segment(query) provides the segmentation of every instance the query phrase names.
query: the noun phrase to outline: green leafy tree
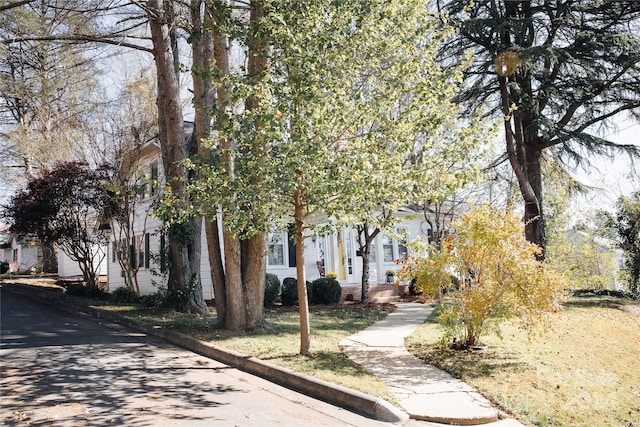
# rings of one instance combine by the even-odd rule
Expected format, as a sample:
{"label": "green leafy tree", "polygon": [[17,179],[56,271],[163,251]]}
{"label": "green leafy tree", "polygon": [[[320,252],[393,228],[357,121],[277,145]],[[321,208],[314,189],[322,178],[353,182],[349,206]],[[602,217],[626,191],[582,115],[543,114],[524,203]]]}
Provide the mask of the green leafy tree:
{"label": "green leafy tree", "polygon": [[620,245],[624,252],[625,256],[625,269],[628,283],[628,287],[631,292],[638,293],[640,290],[640,192],[635,192],[629,197],[622,197],[618,200],[614,223],[618,233]]}
{"label": "green leafy tree", "polygon": [[183,5],[169,0],[150,0],[139,4],[146,14],[150,29],[157,80],[158,138],[160,143],[167,193],[165,203],[176,215],[168,215],[168,209],[158,212],[166,222],[167,234],[169,242],[168,253],[170,267],[166,284],[171,293],[182,296],[177,299],[177,310],[206,314],[208,310],[203,298],[202,283],[200,273],[202,219],[198,216],[190,215],[189,207],[191,203],[186,187],[188,183],[193,177],[182,162],[192,155],[197,154],[199,141],[191,135],[185,135],[184,122],[184,112],[180,89],[180,76],[178,42],[179,23],[186,12]]}
{"label": "green leafy tree", "polygon": [[[211,149],[219,153],[220,168],[209,162],[199,169],[203,179],[194,185],[195,193],[200,194],[200,207],[210,219],[217,216],[220,205],[224,226],[225,253],[234,246],[239,257],[241,249],[238,238],[247,241],[270,229],[269,221],[286,222],[287,215],[294,224],[298,251],[296,255],[301,326],[301,354],[310,355],[310,330],[304,271],[303,244],[307,220],[312,211],[330,199],[332,168],[328,167],[335,157],[336,131],[326,132],[328,117],[325,106],[336,107],[336,101],[323,93],[322,83],[326,83],[327,92],[334,87],[336,49],[322,50],[318,43],[330,43],[328,30],[322,23],[323,17],[315,2],[303,3],[269,3],[262,19],[251,20],[250,34],[261,36],[259,41],[248,36],[245,41],[258,58],[264,58],[264,62],[248,73],[221,73],[220,84],[226,85],[227,108],[217,110]],[[240,103],[249,106],[241,111],[233,111],[229,106]],[[339,36],[338,24],[330,26],[334,36]],[[323,67],[326,71],[325,80],[319,72]],[[340,16],[339,25],[345,25]],[[333,10],[330,17],[337,16]]]}
{"label": "green leafy tree", "polygon": [[[245,45],[256,50],[257,57],[266,59],[257,72],[232,74],[218,67],[216,83],[225,88],[226,108],[218,108],[210,147],[219,157],[221,168],[210,162],[200,165],[201,180],[193,186],[200,207],[217,207],[206,215],[213,219],[221,206],[224,225],[233,234],[249,237],[268,229],[270,221],[278,224],[293,223],[297,245],[296,259],[301,321],[301,354],[310,354],[309,324],[304,271],[304,239],[311,235],[309,230],[331,217],[346,218],[346,213],[357,207],[360,212],[380,206],[390,212],[409,200],[410,176],[405,167],[421,131],[428,134],[427,122],[442,119],[426,106],[431,102],[446,104],[449,92],[443,90],[455,76],[442,72],[433,59],[434,50],[427,43],[434,25],[421,2],[406,1],[394,3],[350,1],[337,4],[312,1],[265,3],[264,17],[251,28],[251,34],[260,35],[261,46],[246,38]],[[385,193],[369,198],[365,207],[357,197],[384,184]],[[240,111],[229,108],[242,102],[250,107]]]}
{"label": "green leafy tree", "polygon": [[437,0],[438,7],[449,14],[459,31],[443,51],[443,61],[448,64],[460,61],[471,50],[474,54],[472,64],[465,72],[466,84],[457,98],[466,103],[470,111],[479,111],[501,119],[504,125],[505,145],[504,156],[508,160],[517,179],[524,202],[525,232],[528,240],[544,247],[545,240],[542,163],[543,153],[548,152],[554,161],[584,164],[587,154],[609,154],[621,150],[636,155],[638,147],[618,145],[602,136],[601,130],[626,113],[636,117],[640,102],[638,79],[638,65],[640,61],[640,2],[609,0],[598,2],[536,0],[518,1],[503,0],[495,1]]}
{"label": "green leafy tree", "polygon": [[[449,34],[444,28],[437,29],[437,20],[420,3],[408,1],[391,5],[379,5],[380,15],[372,14],[362,20],[363,34],[349,69],[353,74],[351,100],[343,113],[355,120],[348,142],[342,143],[340,155],[340,172],[344,179],[344,186],[338,202],[328,206],[325,211],[339,225],[354,226],[357,232],[359,251],[363,262],[362,287],[362,304],[368,302],[369,262],[372,243],[380,232],[393,233],[399,209],[418,200],[441,198],[461,187],[470,180],[484,134],[483,128],[470,117],[464,122],[456,119],[460,107],[450,101],[460,81],[461,68],[443,69],[436,60],[437,51]],[[402,35],[397,34],[397,28],[403,28]]]}
{"label": "green leafy tree", "polygon": [[616,241],[611,236],[606,227],[607,217],[603,211],[597,211],[589,216],[589,224],[574,224],[571,216],[570,203],[577,195],[586,195],[587,189],[563,170],[550,162],[545,162],[545,189],[546,199],[547,259],[554,268],[568,277],[572,288],[612,289],[615,283],[616,269],[612,244]]}
{"label": "green leafy tree", "polygon": [[[264,10],[261,1],[251,2],[246,6],[221,2],[206,3],[206,7],[201,8],[202,2],[192,1],[192,28],[190,39],[194,60],[192,72],[195,94],[194,101],[196,109],[195,139],[199,144],[197,163],[203,168],[192,167],[191,195],[197,211],[204,214],[208,249],[219,325],[232,330],[263,330],[268,328],[263,312],[266,262],[266,233],[268,217],[263,206],[268,198],[260,171],[250,167],[248,172],[242,166],[242,158],[255,158],[257,165],[263,165],[267,143],[262,136],[264,123],[259,117],[262,98],[245,89],[258,83],[264,74],[268,52],[268,34],[264,30]],[[203,169],[224,176],[226,185],[209,193],[200,193],[200,187],[210,188],[211,182],[207,176],[199,177]],[[246,47],[246,55],[239,55],[248,63],[246,68],[234,67],[231,52],[231,45]],[[222,217],[221,234],[218,230],[218,219]],[[254,197],[244,198],[245,193],[252,193]]]}
{"label": "green leafy tree", "polygon": [[400,271],[400,279],[415,280],[416,289],[433,298],[446,291],[451,301],[441,301],[439,321],[447,327],[450,336],[463,345],[469,346],[478,345],[483,334],[498,327],[500,322],[517,316],[529,332],[537,324],[544,324],[546,315],[559,309],[567,282],[564,278],[543,261],[536,259],[542,249],[525,240],[520,219],[511,213],[500,211],[490,207],[476,207],[452,222],[457,233],[446,239],[441,250],[434,249],[428,257],[412,258]]}
{"label": "green leafy tree", "polygon": [[600,242],[591,230],[583,231],[574,228],[566,231],[565,236],[557,236],[548,243],[548,260],[556,269],[564,274],[569,278],[570,284],[573,288],[590,289],[613,289],[616,277],[615,264],[612,248],[608,247],[605,242]]}

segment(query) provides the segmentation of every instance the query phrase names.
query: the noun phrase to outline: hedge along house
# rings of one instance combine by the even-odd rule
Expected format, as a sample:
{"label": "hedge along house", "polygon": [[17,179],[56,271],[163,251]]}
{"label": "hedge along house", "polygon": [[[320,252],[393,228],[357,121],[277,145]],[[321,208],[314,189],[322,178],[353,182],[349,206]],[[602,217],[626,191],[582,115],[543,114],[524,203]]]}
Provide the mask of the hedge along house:
{"label": "hedge along house", "polygon": [[[129,213],[129,232],[117,224],[112,224],[112,235],[107,256],[107,282],[109,291],[125,286],[129,272],[135,270],[136,281],[141,295],[154,293],[162,286],[165,261],[163,254],[168,244],[162,232],[163,222],[152,216],[153,203],[158,193],[152,182],[164,183],[160,145],[154,140],[150,140],[121,162],[122,169],[128,172],[138,183],[134,206]],[[313,280],[334,271],[342,286],[360,285],[362,276],[362,259],[359,255],[356,230],[345,227],[326,235],[315,235],[304,240],[306,279]],[[405,259],[408,254],[407,242],[419,237],[430,236],[430,227],[422,215],[407,209],[398,213],[400,220],[392,236],[380,234],[376,238],[371,249],[369,285],[385,283],[387,270],[399,270],[398,261]],[[293,230],[272,232],[268,236],[267,273],[276,274],[281,281],[288,277],[296,277],[295,243],[292,238]],[[204,300],[214,299],[204,226],[201,237],[201,276]],[[185,132],[191,132],[190,125],[186,124]]]}

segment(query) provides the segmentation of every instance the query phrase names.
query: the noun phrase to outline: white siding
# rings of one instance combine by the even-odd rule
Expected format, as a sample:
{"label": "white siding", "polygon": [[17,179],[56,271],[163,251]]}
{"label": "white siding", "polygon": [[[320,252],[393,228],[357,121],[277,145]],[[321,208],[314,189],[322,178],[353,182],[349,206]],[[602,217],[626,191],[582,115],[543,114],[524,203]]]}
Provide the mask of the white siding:
{"label": "white siding", "polygon": [[[82,278],[82,273],[77,262],[72,260],[64,251],[59,249],[57,258],[58,262],[58,276],[62,279]],[[101,248],[96,248],[98,255],[96,258],[96,266],[95,264],[96,271],[99,277],[106,277],[108,273],[108,265],[106,256],[107,250],[106,246]]]}
{"label": "white siding", "polygon": [[[356,253],[356,236],[354,230],[344,228],[338,233],[313,239],[308,237],[304,242],[305,254],[305,273],[307,281],[320,277],[318,262],[324,259],[324,272],[335,271],[344,273],[340,281],[343,285],[360,283],[362,272],[362,260]],[[397,240],[393,240],[393,258],[387,262],[383,261],[382,236],[378,236],[375,241],[376,261],[371,264],[371,284],[385,281],[385,271],[391,268],[396,269],[400,268],[394,261],[400,257]],[[148,218],[144,228],[145,212],[149,204],[141,203],[134,230],[137,237],[145,232],[150,233],[151,252],[157,262],[160,246],[160,237],[158,233],[162,224],[156,219]],[[208,300],[213,299],[213,292],[204,226],[201,237],[201,276],[204,298]],[[286,277],[296,277],[296,269],[289,260],[289,256],[293,249],[286,241],[283,246],[283,261],[278,265],[268,265],[267,272],[276,274],[282,282]],[[157,162],[159,174],[162,175],[163,170],[160,159],[160,152],[158,147],[151,144],[145,147],[142,156],[137,162],[138,168],[147,175],[153,162]],[[157,288],[152,282],[161,282],[161,277],[152,275],[149,270],[159,270],[159,266],[152,261],[151,269],[141,269],[137,275],[142,295],[156,292]],[[125,284],[118,261],[114,260],[111,244],[107,258],[108,264],[108,286],[111,291]],[[420,220],[404,215],[402,226],[408,230],[407,242],[419,237],[427,230]],[[320,239],[323,243],[324,255],[320,251]],[[158,178],[162,182],[163,176]],[[286,239],[285,232],[282,239]]]}

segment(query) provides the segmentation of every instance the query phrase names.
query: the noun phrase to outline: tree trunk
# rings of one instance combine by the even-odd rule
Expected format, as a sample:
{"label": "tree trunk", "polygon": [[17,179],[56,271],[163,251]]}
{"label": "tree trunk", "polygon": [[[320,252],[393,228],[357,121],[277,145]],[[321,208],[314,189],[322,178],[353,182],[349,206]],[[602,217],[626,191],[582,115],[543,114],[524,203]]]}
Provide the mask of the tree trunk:
{"label": "tree trunk", "polygon": [[[267,234],[262,232],[242,241],[242,274],[245,294],[247,314],[247,329],[264,330],[268,328],[263,312],[266,266]],[[256,84],[262,80],[262,75],[266,69],[267,63],[267,44],[261,31],[255,30],[250,32],[248,43],[248,72],[250,81]],[[264,17],[264,10],[260,2],[252,1],[250,13],[250,25],[259,25],[259,21]],[[262,161],[265,157],[264,141],[256,137],[252,142],[251,155]],[[245,103],[247,111],[256,110],[259,106],[259,100],[254,96],[249,96]],[[254,226],[259,227],[269,219],[255,214],[252,220]],[[252,186],[260,191],[262,177],[254,176],[251,180]],[[257,130],[264,125],[257,120],[253,125]]]}
{"label": "tree trunk", "polygon": [[232,234],[230,230],[223,228],[223,234],[225,257],[225,269],[226,299],[227,303],[226,308],[226,328],[232,331],[236,331],[245,329],[247,322],[247,316],[243,285],[242,281],[241,262],[241,247],[239,239]]}
{"label": "tree trunk", "polygon": [[[247,315],[245,292],[242,280],[241,258],[242,254],[240,241],[224,223],[224,212],[223,214],[223,228],[222,233],[224,249],[226,312],[225,324],[227,329],[234,331],[246,329]],[[227,42],[225,37],[218,30],[218,26],[213,24],[212,29],[213,43],[217,68],[225,75],[230,73],[228,51],[226,46]],[[220,158],[220,167],[233,181],[235,173],[235,158],[230,154],[234,148],[234,142],[224,136],[219,139],[219,146],[222,151]],[[225,120],[226,111],[229,107],[228,94],[221,81],[217,88],[217,114],[218,120]]]}
{"label": "tree trunk", "polygon": [[[211,158],[211,153],[203,146],[202,141],[210,137],[211,116],[215,108],[215,89],[209,76],[209,70],[213,67],[215,59],[214,39],[213,32],[206,29],[218,24],[213,22],[210,9],[200,0],[191,0],[191,22],[193,26],[192,41],[193,70],[192,74],[194,93],[194,108],[195,118],[194,125],[195,139],[198,149],[198,154],[204,159]],[[224,271],[217,220],[205,218],[204,224],[209,263],[213,288],[218,327],[224,328],[226,320],[226,295]]]}
{"label": "tree trunk", "polygon": [[[226,44],[226,40],[219,30],[221,23],[215,19],[217,14],[200,0],[192,0],[191,5],[192,22],[194,26],[194,35],[192,43],[194,62],[194,97],[196,120],[195,124],[196,134],[201,136],[201,140],[210,136],[212,114],[223,113],[227,107],[228,96],[224,86],[220,85],[216,88],[211,83],[210,71],[214,65],[224,74],[229,74],[229,54]],[[216,208],[204,220],[211,272],[218,327],[226,329],[228,312],[227,307],[227,289],[220,233],[218,229],[218,212]],[[200,155],[206,158],[211,158],[211,153],[200,144]],[[220,146],[225,146],[226,140],[219,140]],[[218,120],[223,118],[225,114],[217,114]]]}
{"label": "tree trunk", "polygon": [[217,221],[212,221],[205,217],[205,227],[207,242],[210,270],[211,268],[211,278],[213,286],[214,295],[217,320],[217,326],[220,328],[226,328],[227,307],[227,301],[224,266],[222,258],[223,256],[220,244],[220,238]]}
{"label": "tree trunk", "polygon": [[376,237],[380,232],[380,228],[374,229],[372,233],[369,233],[368,221],[362,224],[357,226],[356,228],[358,235],[358,244],[362,259],[362,269],[363,267],[361,282],[361,304],[368,304],[369,300],[368,292],[369,284],[369,276],[370,278],[369,268],[370,264],[369,257],[371,249],[371,244]]}
{"label": "tree trunk", "polygon": [[267,241],[265,233],[260,233],[248,239],[242,241],[242,272],[243,282],[245,286],[245,295],[247,311],[247,329],[254,330],[267,330],[268,326],[264,316],[264,296],[265,282]]}
{"label": "tree trunk", "polygon": [[370,247],[367,243],[365,248],[361,248],[362,260],[362,266],[363,270],[362,274],[361,291],[361,304],[366,305],[369,301],[368,291],[369,283],[369,267],[370,263],[369,258]]}
{"label": "tree trunk", "polygon": [[[544,249],[544,223],[542,215],[542,191],[541,170],[540,166],[542,151],[537,142],[526,135],[525,128],[522,122],[522,118],[518,112],[510,110],[513,102],[509,92],[507,78],[502,76],[499,79],[505,133],[506,149],[508,159],[518,181],[519,186],[525,205],[525,235],[528,240]],[[538,258],[544,260],[544,251]]]}
{"label": "tree trunk", "polygon": [[202,218],[198,216],[190,219],[190,225],[189,229],[192,234],[192,239],[187,246],[189,264],[191,273],[190,282],[188,283],[189,297],[187,304],[187,311],[198,313],[204,315],[208,315],[209,311],[204,300],[202,285],[201,270],[201,252]]}
{"label": "tree trunk", "polygon": [[310,344],[310,326],[309,311],[304,263],[304,224],[303,220],[304,216],[301,190],[296,190],[294,197],[294,221],[296,241],[296,270],[300,325],[300,355],[311,357]]}
{"label": "tree trunk", "polygon": [[[147,4],[150,9],[148,14],[153,46],[154,59],[156,64],[158,84],[158,110],[161,147],[166,180],[178,202],[177,209],[185,208],[189,204],[185,197],[184,186],[189,174],[178,162],[187,158],[187,151],[183,128],[183,114],[180,96],[175,45],[175,33],[170,25],[173,20],[172,4],[163,0],[149,0]],[[199,257],[200,235],[195,236],[193,232],[199,230],[197,221],[190,224],[175,224],[170,226],[169,235],[170,255],[172,264],[168,279],[168,288],[181,292],[187,292],[190,298],[179,309],[206,313],[206,308],[202,304],[202,297],[199,265],[190,262],[190,257]],[[193,290],[200,291],[200,295],[194,295]],[[198,229],[194,230],[189,225],[194,226]]]}
{"label": "tree trunk", "polygon": [[[525,211],[524,215],[525,221],[525,235],[528,241],[536,244],[544,249],[546,244],[545,227],[543,212],[542,176],[541,165],[542,150],[538,148],[531,148],[535,141],[526,145],[526,168],[528,181],[536,197],[537,203],[531,203],[525,202]],[[544,251],[539,258],[544,260]]]}

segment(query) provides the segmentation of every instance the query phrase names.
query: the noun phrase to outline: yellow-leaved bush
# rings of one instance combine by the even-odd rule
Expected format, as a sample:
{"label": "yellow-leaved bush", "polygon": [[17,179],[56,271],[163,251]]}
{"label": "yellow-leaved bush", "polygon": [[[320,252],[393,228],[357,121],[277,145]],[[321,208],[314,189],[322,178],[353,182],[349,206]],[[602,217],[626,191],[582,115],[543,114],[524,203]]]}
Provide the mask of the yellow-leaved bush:
{"label": "yellow-leaved bush", "polygon": [[433,249],[428,257],[411,257],[398,274],[400,280],[413,280],[417,291],[428,297],[441,296],[439,321],[446,326],[447,337],[464,346],[480,345],[480,337],[491,330],[498,333],[500,321],[518,317],[523,327],[531,334],[535,325],[545,325],[548,315],[560,309],[567,285],[567,279],[545,262],[538,260],[541,248],[525,240],[522,222],[513,213],[501,211],[491,207],[484,206],[473,208],[452,223],[456,233],[442,241],[440,250]]}

